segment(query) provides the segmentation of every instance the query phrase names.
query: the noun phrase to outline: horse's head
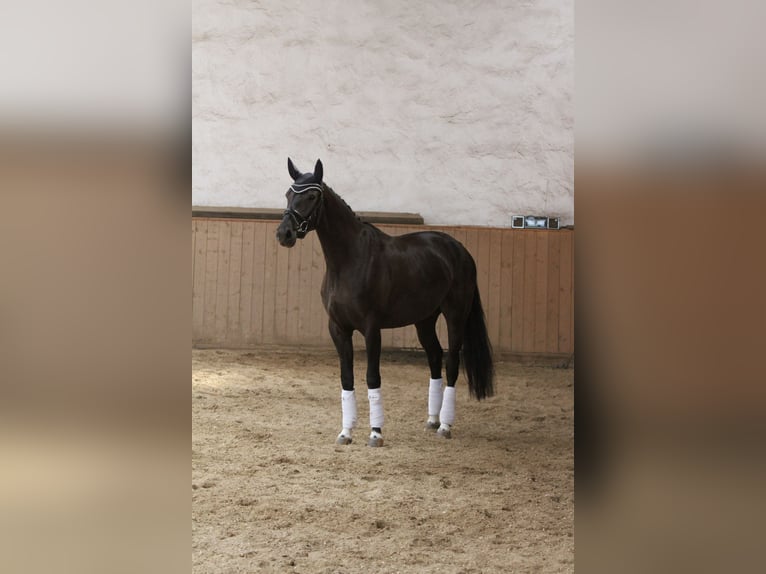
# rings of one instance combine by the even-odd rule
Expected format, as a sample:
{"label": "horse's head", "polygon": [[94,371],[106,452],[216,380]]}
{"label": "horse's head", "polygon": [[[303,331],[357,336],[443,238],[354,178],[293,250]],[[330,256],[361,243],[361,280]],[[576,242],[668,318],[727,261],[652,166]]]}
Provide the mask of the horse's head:
{"label": "horse's head", "polygon": [[284,212],[283,218],[276,232],[277,239],[282,246],[293,247],[298,239],[302,239],[310,231],[315,229],[322,211],[324,185],[322,184],[323,168],[321,161],[317,160],[313,173],[302,173],[296,169],[290,158],[288,158],[288,171],[294,182],[286,192],[287,208]]}

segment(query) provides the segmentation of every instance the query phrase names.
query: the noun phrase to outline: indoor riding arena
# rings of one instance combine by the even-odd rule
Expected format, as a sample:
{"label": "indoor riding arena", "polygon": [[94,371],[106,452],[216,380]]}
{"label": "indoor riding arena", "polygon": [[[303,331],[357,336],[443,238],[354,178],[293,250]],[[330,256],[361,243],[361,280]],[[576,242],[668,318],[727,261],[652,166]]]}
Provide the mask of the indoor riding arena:
{"label": "indoor riding arena", "polygon": [[[528,2],[510,8],[498,0],[467,8],[460,2],[263,2],[244,4],[214,0],[194,4],[193,47],[194,188],[192,218],[192,561],[194,573],[553,573],[574,571],[574,376],[573,39],[572,2]],[[339,273],[326,252],[334,223],[325,202],[328,185],[359,218],[392,237],[435,230],[458,240],[475,261],[475,280],[494,357],[494,394],[480,401],[470,396],[464,360],[455,385],[454,420],[447,439],[425,425],[432,411],[429,362],[414,325],[381,330],[380,389],[385,416],[382,447],[367,446],[372,414],[366,385],[369,337],[353,331],[355,390],[359,415],[351,444],[338,444],[348,416],[341,398],[342,366],[321,293],[325,273]],[[310,215],[297,208],[296,174],[286,168],[288,155],[320,194]],[[450,335],[443,315],[435,324],[448,375]],[[304,227],[295,244],[286,246],[276,231],[282,226]],[[324,176],[309,171],[320,157]]]}

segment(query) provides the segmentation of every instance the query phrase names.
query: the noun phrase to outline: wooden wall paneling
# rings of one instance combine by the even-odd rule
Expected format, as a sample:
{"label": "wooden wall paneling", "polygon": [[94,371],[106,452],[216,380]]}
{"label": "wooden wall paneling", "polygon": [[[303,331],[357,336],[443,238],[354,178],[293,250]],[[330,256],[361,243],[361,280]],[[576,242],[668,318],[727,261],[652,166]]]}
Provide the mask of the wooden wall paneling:
{"label": "wooden wall paneling", "polygon": [[511,349],[512,320],[513,314],[512,296],[514,288],[513,281],[514,247],[513,241],[516,234],[510,231],[503,231],[502,236],[501,259],[499,264],[500,268],[500,285],[501,293],[500,298],[499,321],[499,338],[496,343],[500,349]]}
{"label": "wooden wall paneling", "polygon": [[304,240],[301,246],[299,268],[299,278],[298,285],[299,289],[298,310],[297,338],[298,342],[304,341],[310,330],[311,317],[310,316],[310,307],[311,295],[310,291],[311,279],[311,271],[313,251],[312,246],[309,241]]}
{"label": "wooden wall paneling", "polygon": [[545,351],[547,322],[547,291],[548,269],[548,240],[550,233],[546,231],[535,231],[536,239],[536,256],[535,254],[536,268],[535,305],[534,344],[534,352],[541,353]]}
{"label": "wooden wall paneling", "polygon": [[484,234],[489,237],[489,250],[487,262],[488,268],[488,297],[487,306],[485,310],[485,315],[487,319],[490,339],[494,346],[498,346],[500,341],[501,315],[501,277],[502,255],[502,233],[500,229],[493,229]]}
{"label": "wooden wall paneling", "polygon": [[289,283],[289,250],[277,244],[276,251],[276,281],[274,305],[275,309],[275,342],[282,343],[286,342],[287,324],[287,307]]}
{"label": "wooden wall paneling", "polygon": [[490,258],[490,237],[489,233],[474,229],[477,239],[477,255],[476,259],[477,265],[477,281],[479,286],[483,308],[487,311],[490,298],[489,287],[489,273],[491,265]]}
{"label": "wooden wall paneling", "polygon": [[193,280],[192,307],[192,337],[193,341],[202,340],[204,336],[205,287],[207,247],[207,234],[208,222],[204,220],[193,220],[193,224],[194,230],[193,234],[195,238],[194,243],[195,248],[194,257]]}
{"label": "wooden wall paneling", "polygon": [[242,327],[240,319],[240,305],[241,293],[243,232],[242,221],[232,221],[230,227],[229,271],[228,282],[228,298],[227,307],[228,317],[225,335],[227,346],[237,346],[242,344]]}
{"label": "wooden wall paneling", "polygon": [[219,240],[220,222],[216,221],[208,221],[207,248],[205,256],[205,275],[204,298],[203,327],[202,325],[203,337],[203,341],[207,343],[214,343],[214,339],[216,316],[216,295],[218,283],[217,280],[219,249]]}
{"label": "wooden wall paneling", "polygon": [[477,281],[479,272],[478,268],[480,263],[479,259],[478,230],[475,228],[465,228],[465,241],[464,245],[468,250],[471,254],[475,261],[477,265]]}
{"label": "wooden wall paneling", "polygon": [[560,247],[560,263],[559,284],[560,292],[559,329],[558,352],[568,354],[573,352],[572,340],[573,324],[572,317],[573,285],[572,279],[573,275],[573,232],[566,230],[561,234]]}
{"label": "wooden wall paneling", "polygon": [[214,337],[216,341],[226,341],[228,322],[229,284],[230,251],[231,231],[231,222],[227,220],[222,220],[219,225],[219,252],[217,270],[217,280],[215,320],[215,330]]}
{"label": "wooden wall paneling", "polygon": [[250,221],[244,220],[242,224],[242,256],[240,284],[239,315],[239,319],[241,327],[241,345],[246,346],[254,344],[253,337],[252,312],[254,272],[254,252],[255,230],[256,226]]}
{"label": "wooden wall paneling", "polygon": [[548,236],[548,263],[547,270],[548,274],[547,285],[546,318],[546,337],[544,349],[547,353],[549,349],[558,349],[559,324],[560,286],[559,280],[560,270],[560,243],[561,231],[557,232],[551,232]]}
{"label": "wooden wall paneling", "polygon": [[569,331],[569,348],[568,353],[574,353],[574,340],[575,316],[574,312],[575,290],[575,275],[574,260],[575,256],[574,239],[574,231],[570,231],[571,248],[570,269],[570,290],[567,298],[569,307],[570,318]]}
{"label": "wooden wall paneling", "polygon": [[512,307],[511,326],[511,345],[510,349],[514,352],[522,353],[523,343],[524,317],[524,308],[523,304],[526,279],[525,274],[525,259],[527,235],[522,231],[513,230],[513,258],[511,302]]}
{"label": "wooden wall paneling", "polygon": [[278,244],[275,237],[276,225],[272,224],[264,224],[263,235],[264,255],[263,275],[264,289],[262,302],[260,308],[262,316],[262,332],[261,343],[274,343],[276,339],[276,313],[277,289],[277,264]]}
{"label": "wooden wall paneling", "polygon": [[[332,348],[319,292],[324,270],[324,261],[316,235],[312,234],[293,249],[279,247],[275,239],[276,221],[240,220],[192,218],[192,335],[194,344],[245,347],[261,344],[302,344]],[[567,355],[572,353],[574,332],[573,235],[571,230],[522,230],[435,226],[425,228],[447,232],[465,245],[477,263],[477,276],[491,339],[496,350],[518,354],[535,353]],[[384,348],[420,348],[414,326],[383,331],[382,340]],[[393,236],[414,232],[424,228],[405,225],[380,226]],[[437,324],[437,334],[443,347],[449,346],[445,321],[441,317]],[[358,333],[354,338],[356,349],[363,349],[363,338]]]}
{"label": "wooden wall paneling", "polygon": [[[272,271],[266,270],[266,257],[267,249],[266,234],[268,229],[266,225],[253,223],[253,273],[251,293],[251,324],[252,340],[259,344],[264,342],[266,313],[265,308],[267,278]],[[271,313],[272,325],[273,330],[273,312]]]}
{"label": "wooden wall paneling", "polygon": [[534,352],[535,303],[536,273],[537,268],[536,261],[536,237],[537,231],[533,231],[525,230],[526,237],[524,259],[524,290],[523,309],[522,352],[529,353]]}

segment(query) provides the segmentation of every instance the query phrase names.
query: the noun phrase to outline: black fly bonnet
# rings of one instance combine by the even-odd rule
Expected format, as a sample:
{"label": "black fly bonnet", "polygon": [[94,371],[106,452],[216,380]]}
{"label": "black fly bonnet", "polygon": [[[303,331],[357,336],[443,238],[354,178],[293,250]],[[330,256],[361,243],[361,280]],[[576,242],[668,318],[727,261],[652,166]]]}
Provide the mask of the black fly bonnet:
{"label": "black fly bonnet", "polygon": [[315,229],[321,213],[323,202],[323,185],[315,183],[293,183],[289,188],[295,194],[302,194],[309,191],[318,191],[318,197],[316,202],[315,202],[311,211],[307,215],[302,214],[290,205],[283,213],[283,217],[289,215],[295,221],[297,237],[301,239],[310,231]]}

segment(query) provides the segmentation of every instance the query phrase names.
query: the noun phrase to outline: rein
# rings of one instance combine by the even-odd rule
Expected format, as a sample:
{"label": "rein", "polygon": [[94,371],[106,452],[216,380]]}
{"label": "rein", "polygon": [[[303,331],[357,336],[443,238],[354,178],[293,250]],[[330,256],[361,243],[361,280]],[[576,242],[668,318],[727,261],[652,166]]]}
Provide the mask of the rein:
{"label": "rein", "polygon": [[315,229],[322,211],[323,201],[323,188],[321,184],[311,183],[299,184],[295,183],[290,186],[290,190],[297,194],[301,194],[310,191],[318,191],[318,198],[309,214],[305,216],[291,206],[283,212],[283,218],[287,216],[291,216],[297,226],[296,231],[299,238],[303,238],[310,231]]}

